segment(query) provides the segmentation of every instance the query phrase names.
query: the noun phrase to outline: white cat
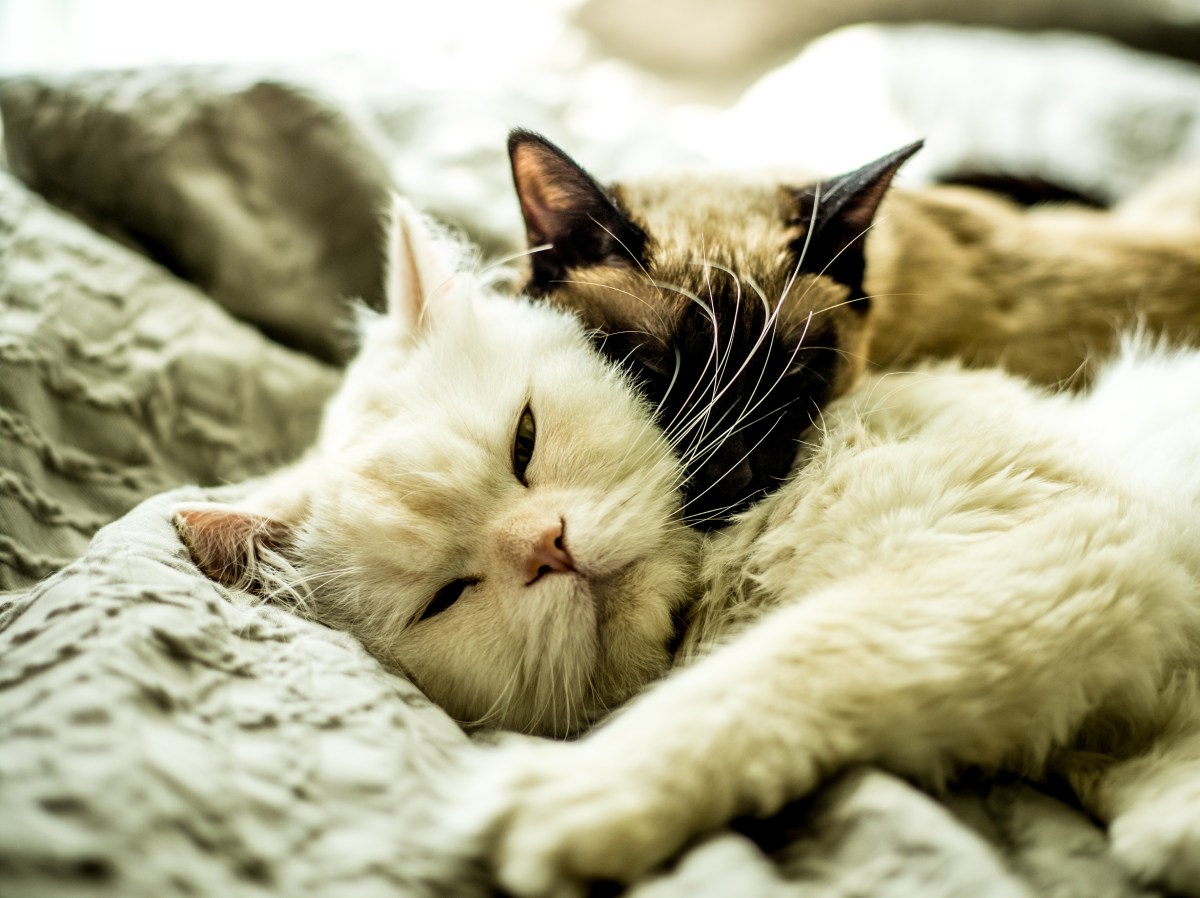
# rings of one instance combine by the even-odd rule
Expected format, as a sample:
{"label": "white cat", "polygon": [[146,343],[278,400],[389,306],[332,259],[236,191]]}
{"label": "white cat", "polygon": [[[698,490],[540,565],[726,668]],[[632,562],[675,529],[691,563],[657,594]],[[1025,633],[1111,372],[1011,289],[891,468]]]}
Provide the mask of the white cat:
{"label": "white cat", "polygon": [[428,695],[460,720],[548,734],[568,734],[668,670],[673,611],[691,595],[697,535],[681,524],[677,463],[646,407],[622,376],[592,350],[582,329],[569,314],[502,296],[462,267],[462,248],[430,230],[406,203],[396,201],[387,313],[366,323],[363,347],[326,412],[318,442],[305,458],[235,505],[193,504],[176,508],[176,522],[200,567],[216,580],[302,601],[316,617],[355,633],[375,654],[405,671]]}
{"label": "white cat", "polygon": [[373,651],[404,669],[454,715],[542,733],[567,733],[667,671],[673,612],[695,600],[678,669],[578,742],[529,745],[492,753],[470,797],[501,882],[517,895],[569,894],[592,878],[634,879],[671,855],[690,837],[742,814],[770,814],[849,763],[874,762],[935,787],[964,765],[1038,772],[1050,763],[1069,778],[1087,807],[1110,824],[1114,849],[1136,874],[1190,896],[1200,893],[1200,354],[1131,347],[1086,396],[1048,396],[1004,375],[947,368],[875,379],[830,407],[792,482],[705,543],[680,524],[679,463],[628,384],[590,350],[581,327],[556,311],[494,296],[400,205],[388,314],[373,323],[311,455],[237,506],[182,506],[176,520],[202,568],[225,582],[302,595],[315,613],[358,634]]}

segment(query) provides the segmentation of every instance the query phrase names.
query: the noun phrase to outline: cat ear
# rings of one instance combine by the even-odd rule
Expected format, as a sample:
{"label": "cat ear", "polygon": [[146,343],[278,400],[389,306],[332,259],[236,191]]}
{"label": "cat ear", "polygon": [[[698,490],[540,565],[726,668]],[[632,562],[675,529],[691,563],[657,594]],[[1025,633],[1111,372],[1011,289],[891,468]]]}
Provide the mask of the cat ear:
{"label": "cat ear", "polygon": [[923,146],[923,141],[916,141],[851,172],[809,186],[792,190],[792,224],[801,229],[801,235],[793,241],[792,247],[804,272],[826,275],[851,288],[850,304],[865,309],[869,302],[863,293],[866,237],[880,204],[900,166]]}
{"label": "cat ear", "polygon": [[431,223],[419,213],[407,199],[393,195],[388,236],[388,260],[386,286],[387,312],[406,334],[414,334],[421,331],[435,295],[452,293],[458,266],[456,249],[448,239],[435,231]]}
{"label": "cat ear", "polygon": [[277,552],[287,541],[287,526],[277,520],[236,506],[216,503],[189,503],[175,506],[173,521],[195,563],[208,578],[229,586],[254,590],[258,579],[255,574],[265,551]]}
{"label": "cat ear", "polygon": [[549,246],[531,255],[532,279],[526,290],[535,294],[547,292],[553,282],[562,279],[568,269],[593,265],[636,265],[643,264],[647,235],[591,176],[555,145],[533,132],[517,129],[509,134],[508,147],[514,181],[526,227],[528,246]]}
{"label": "cat ear", "polygon": [[228,586],[255,591],[261,589],[268,579],[263,562],[274,560],[292,543],[292,535],[307,506],[307,495],[297,478],[283,474],[263,490],[238,503],[195,502],[177,504],[172,511],[172,520],[195,563],[207,577]]}

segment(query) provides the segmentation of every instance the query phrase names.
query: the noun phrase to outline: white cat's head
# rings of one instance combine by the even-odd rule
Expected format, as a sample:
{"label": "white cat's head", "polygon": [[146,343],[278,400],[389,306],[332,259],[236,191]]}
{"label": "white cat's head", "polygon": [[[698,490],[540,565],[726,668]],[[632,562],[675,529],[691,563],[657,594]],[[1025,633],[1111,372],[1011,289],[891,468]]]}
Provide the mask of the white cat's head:
{"label": "white cat's head", "polygon": [[405,203],[397,200],[392,227],[388,311],[366,325],[363,347],[327,410],[319,440],[308,456],[237,505],[191,504],[176,509],[176,522],[198,564],[209,576],[232,585],[303,598],[317,617],[356,634],[374,653],[405,671],[454,717],[535,732],[564,735],[662,673],[668,665],[673,613],[688,597],[697,536],[681,524],[680,469],[646,406],[618,371],[595,352],[573,316],[496,294],[459,264],[460,247],[431,230]]}

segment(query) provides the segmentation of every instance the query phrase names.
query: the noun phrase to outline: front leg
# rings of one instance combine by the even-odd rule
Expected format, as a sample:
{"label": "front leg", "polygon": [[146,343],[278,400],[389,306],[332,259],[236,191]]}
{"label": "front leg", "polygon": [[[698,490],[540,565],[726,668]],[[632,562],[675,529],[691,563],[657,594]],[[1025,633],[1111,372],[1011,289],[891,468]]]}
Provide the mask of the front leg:
{"label": "front leg", "polygon": [[633,881],[677,851],[690,838],[743,814],[768,815],[811,790],[828,774],[852,762],[874,762],[927,783],[938,783],[961,765],[1037,764],[1114,691],[1153,687],[1160,646],[1169,644],[1181,601],[1191,601],[1192,580],[1159,557],[1152,578],[1136,552],[1102,553],[1052,520],[1045,528],[1027,527],[1022,536],[980,541],[916,570],[867,574],[773,611],[729,643],[650,689],[607,723],[574,744],[546,744],[541,750],[497,759],[488,791],[498,802],[488,830],[489,850],[502,883],[517,895],[564,894],[593,878]]}
{"label": "front leg", "polygon": [[1074,787],[1085,807],[1108,825],[1113,852],[1139,881],[1176,895],[1200,898],[1200,679],[1194,670],[1174,676],[1155,702],[1146,702],[1143,710],[1148,720],[1142,750],[1115,761],[1084,753],[1079,757],[1067,752],[1059,769]]}
{"label": "front leg", "polygon": [[[872,718],[855,683],[873,682],[875,677],[859,678],[857,665],[841,663],[869,651],[855,627],[824,609],[827,603],[844,604],[844,596],[814,596],[800,606],[781,609],[726,646],[658,684],[601,727],[575,743],[520,743],[487,760],[480,779],[467,792],[490,805],[489,848],[500,882],[515,895],[574,895],[587,880],[610,879],[631,883],[676,852],[689,839],[745,813],[768,815],[815,787],[827,772],[865,756],[869,741],[860,722]],[[831,699],[836,693],[848,698],[847,704]],[[833,682],[838,669],[844,672],[841,683]]]}
{"label": "front leg", "polygon": [[[760,655],[743,653],[737,644],[666,680],[602,726],[575,743],[520,742],[480,759],[485,763],[466,792],[488,820],[486,839],[499,880],[511,892],[519,896],[575,895],[588,880],[605,879],[633,882],[679,849],[686,841],[748,809],[770,814],[792,794],[802,794],[819,781],[815,764],[804,778],[805,753],[779,745],[767,750],[769,726],[746,726],[746,716],[765,722],[777,713],[794,717],[784,729],[797,727],[794,708],[770,708],[769,687],[759,694],[752,681],[772,666]],[[787,740],[794,748],[806,740],[792,737]],[[764,663],[757,674],[746,662]]]}

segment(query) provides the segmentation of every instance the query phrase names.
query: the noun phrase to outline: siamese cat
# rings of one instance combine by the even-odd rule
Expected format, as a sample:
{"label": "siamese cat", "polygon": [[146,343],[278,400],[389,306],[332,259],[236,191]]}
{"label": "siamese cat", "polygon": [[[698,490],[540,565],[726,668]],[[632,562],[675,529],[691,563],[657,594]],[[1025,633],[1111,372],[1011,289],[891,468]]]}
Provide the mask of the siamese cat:
{"label": "siamese cat", "polygon": [[973,366],[997,365],[1046,385],[1085,383],[1092,359],[1110,356],[1119,330],[1139,323],[1154,331],[1189,337],[1200,322],[1200,189],[1194,192],[1197,210],[1190,224],[1156,221],[1155,203],[1136,198],[1114,212],[1069,206],[1027,209],[987,191],[956,186],[888,191],[896,171],[921,145],[913,144],[847,174],[818,182],[732,174],[677,174],[603,187],[560,149],[535,133],[517,130],[509,136],[510,162],[532,252],[525,291],[581,316],[605,354],[635,375],[666,429],[695,450],[685,487],[690,522],[705,529],[719,526],[785,480],[800,437],[828,401],[845,392],[868,369],[902,370],[928,358],[957,358]]}
{"label": "siamese cat", "polygon": [[[935,787],[964,767],[1062,773],[1091,812],[1110,824],[1113,849],[1135,875],[1200,897],[1200,409],[1200,352],[1172,352],[1135,341],[1086,393],[1049,394],[996,370],[968,372],[950,364],[916,373],[872,376],[825,406],[788,483],[744,512],[731,527],[706,535],[686,525],[682,488],[694,461],[655,424],[655,410],[627,373],[597,352],[577,317],[542,303],[502,295],[463,264],[463,252],[399,202],[395,210],[387,311],[366,322],[362,348],[330,406],[310,454],[232,503],[189,503],[175,508],[175,523],[200,569],[223,583],[299,604],[306,612],[351,632],[461,721],[552,735],[576,733],[623,702],[624,709],[576,741],[531,743],[480,752],[478,776],[457,792],[458,811],[505,888],[517,895],[573,894],[594,878],[634,881],[698,834],[745,814],[769,815],[851,763],[874,763]],[[683,609],[691,620],[673,657],[674,623]]]}

